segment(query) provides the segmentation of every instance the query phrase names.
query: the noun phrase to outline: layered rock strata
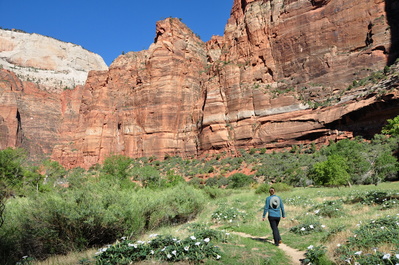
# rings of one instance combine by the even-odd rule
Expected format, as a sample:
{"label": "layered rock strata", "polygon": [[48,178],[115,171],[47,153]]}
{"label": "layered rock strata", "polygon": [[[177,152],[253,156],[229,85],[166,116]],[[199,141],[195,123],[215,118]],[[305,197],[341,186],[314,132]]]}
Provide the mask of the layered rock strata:
{"label": "layered rock strata", "polygon": [[65,89],[72,89],[78,85],[83,85],[87,79],[87,75],[90,70],[107,70],[108,68],[103,59],[98,55],[84,49],[80,46],[75,44],[63,42],[50,37],[37,34],[30,34],[14,30],[6,30],[0,29],[0,67],[15,72],[22,81],[29,81],[37,84],[43,89],[54,91],[59,91]]}
{"label": "layered rock strata", "polygon": [[[64,91],[54,98],[49,116],[53,122],[54,134],[45,124],[41,125],[46,132],[38,142],[44,152],[47,142],[53,142],[52,158],[69,167],[81,166],[87,168],[102,161],[111,154],[120,154],[132,157],[176,155],[191,157],[213,152],[234,151],[241,148],[264,147],[269,149],[284,148],[299,144],[321,143],[357,135],[368,137],[380,130],[386,119],[398,115],[397,68],[392,68],[390,73],[365,82],[363,78],[384,67],[394,52],[385,2],[381,0],[355,0],[350,2],[341,0],[272,0],[235,0],[223,36],[215,36],[205,43],[178,19],[169,18],[157,23],[155,40],[148,50],[127,53],[118,57],[107,70],[90,72],[85,85]],[[1,114],[3,125],[17,134],[1,138],[5,146],[7,141],[18,142],[27,123],[26,112],[5,93],[3,102],[7,102],[9,113]],[[29,92],[28,83],[16,80],[18,90]],[[14,97],[24,97],[23,93],[15,91]],[[47,110],[39,109],[45,116]]]}

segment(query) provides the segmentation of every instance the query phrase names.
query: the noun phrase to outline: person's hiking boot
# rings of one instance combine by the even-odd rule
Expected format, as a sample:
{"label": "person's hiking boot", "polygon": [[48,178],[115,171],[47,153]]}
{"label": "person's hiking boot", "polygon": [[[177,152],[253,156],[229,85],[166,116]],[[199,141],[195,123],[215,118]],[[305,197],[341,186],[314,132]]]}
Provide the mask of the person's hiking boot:
{"label": "person's hiking boot", "polygon": [[278,244],[279,242],[279,244],[282,243],[282,240],[279,240]]}

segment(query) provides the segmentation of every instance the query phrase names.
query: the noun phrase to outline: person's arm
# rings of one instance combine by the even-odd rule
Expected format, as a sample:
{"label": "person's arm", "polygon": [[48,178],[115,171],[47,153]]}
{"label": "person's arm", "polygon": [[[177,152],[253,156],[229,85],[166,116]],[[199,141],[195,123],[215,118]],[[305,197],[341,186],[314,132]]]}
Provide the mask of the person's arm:
{"label": "person's arm", "polygon": [[265,217],[267,213],[269,203],[268,205],[269,196],[267,199],[266,197],[264,209],[262,217],[263,222],[265,219]]}
{"label": "person's arm", "polygon": [[285,215],[285,211],[283,202],[281,198],[280,199],[280,206],[282,215],[282,219],[283,218],[287,217]]}

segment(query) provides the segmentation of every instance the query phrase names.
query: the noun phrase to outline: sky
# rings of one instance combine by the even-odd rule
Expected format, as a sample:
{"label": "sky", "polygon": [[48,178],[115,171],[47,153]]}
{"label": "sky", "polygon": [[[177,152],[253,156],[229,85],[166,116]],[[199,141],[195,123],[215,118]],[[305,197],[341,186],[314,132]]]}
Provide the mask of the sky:
{"label": "sky", "polygon": [[177,17],[204,41],[208,41],[212,35],[223,35],[226,24],[233,4],[233,0],[107,0],[0,0],[0,27],[4,29],[18,29],[30,33],[35,33],[55,38],[62,41],[77,44],[90,51],[99,54],[109,66],[115,58],[124,52],[145,50],[153,43],[155,36],[155,27],[157,21],[170,17]]}

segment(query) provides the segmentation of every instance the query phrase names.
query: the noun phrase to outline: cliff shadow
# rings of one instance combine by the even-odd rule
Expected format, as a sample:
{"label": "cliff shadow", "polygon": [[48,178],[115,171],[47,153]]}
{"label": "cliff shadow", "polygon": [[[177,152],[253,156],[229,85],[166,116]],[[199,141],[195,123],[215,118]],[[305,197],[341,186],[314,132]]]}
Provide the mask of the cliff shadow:
{"label": "cliff shadow", "polygon": [[385,10],[388,24],[390,28],[391,36],[391,45],[389,51],[388,59],[387,64],[389,66],[395,63],[395,62],[399,56],[399,0],[385,0]]}

